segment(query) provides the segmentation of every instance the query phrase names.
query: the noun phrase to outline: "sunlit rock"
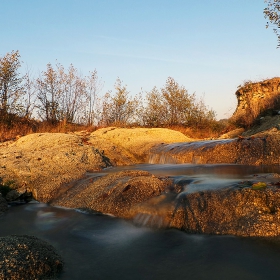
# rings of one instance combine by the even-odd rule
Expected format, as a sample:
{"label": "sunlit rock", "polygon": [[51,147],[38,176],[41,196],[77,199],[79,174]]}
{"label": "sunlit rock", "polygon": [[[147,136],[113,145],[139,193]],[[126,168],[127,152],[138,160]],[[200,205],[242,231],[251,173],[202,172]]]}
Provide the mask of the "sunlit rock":
{"label": "sunlit rock", "polygon": [[145,171],[124,171],[111,174],[96,179],[92,182],[83,182],[68,190],[52,202],[53,204],[72,208],[82,208],[116,216],[118,217],[131,218],[135,215],[131,211],[132,207],[151,198],[156,197],[165,192],[178,192],[178,189],[174,188],[170,179],[166,178],[157,177]]}
{"label": "sunlit rock", "polygon": [[59,187],[64,184],[75,179],[81,178],[87,170],[99,170],[111,165],[110,161],[98,150],[94,147],[83,142],[82,138],[75,135],[59,133],[38,133],[22,137],[7,146],[0,146],[0,155],[1,175],[4,181],[11,180],[15,181],[17,187],[28,187],[32,192],[35,198],[43,202],[47,202],[52,199],[54,194]]}
{"label": "sunlit rock", "polygon": [[233,139],[200,141],[199,142],[167,144],[158,146],[153,148],[150,153],[150,163],[169,163],[172,161],[176,163],[192,163],[199,164],[228,163],[254,165],[276,165],[280,164],[280,152],[279,148],[280,142],[280,133],[274,130],[248,137],[241,137]]}

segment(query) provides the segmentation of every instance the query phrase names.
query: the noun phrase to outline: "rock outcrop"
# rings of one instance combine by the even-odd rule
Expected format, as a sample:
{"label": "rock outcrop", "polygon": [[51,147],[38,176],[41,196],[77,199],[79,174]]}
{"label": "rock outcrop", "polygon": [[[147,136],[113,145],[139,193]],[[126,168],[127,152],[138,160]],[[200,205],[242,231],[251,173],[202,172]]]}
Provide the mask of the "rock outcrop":
{"label": "rock outcrop", "polygon": [[5,181],[12,180],[16,182],[17,187],[26,188],[26,191],[33,193],[34,198],[42,202],[47,202],[58,196],[57,192],[60,188],[75,180],[82,178],[87,171],[96,171],[112,165],[129,165],[137,163],[144,162],[148,155],[150,148],[160,143],[180,142],[191,140],[180,132],[167,129],[151,129],[137,128],[133,129],[115,128],[107,128],[98,130],[91,134],[86,134],[38,133],[25,136],[12,143],[4,145],[0,145],[0,177]]}
{"label": "rock outcrop", "polygon": [[260,82],[254,82],[248,81],[235,92],[238,102],[236,110],[231,119],[239,124],[247,127],[253,124],[253,123],[262,111],[268,109],[274,109],[276,110],[275,114],[280,108],[280,77],[264,80]]}
{"label": "rock outcrop", "polygon": [[57,277],[62,270],[63,266],[63,262],[60,256],[56,253],[54,248],[50,244],[35,237],[23,235],[25,236],[14,236],[0,237],[0,279],[12,280],[33,279],[57,279]]}
{"label": "rock outcrop", "polygon": [[0,176],[4,181],[11,180],[15,181],[18,187],[26,187],[32,192],[34,197],[40,201],[45,202],[49,200],[52,196],[52,192],[56,192],[59,186],[65,183],[82,177],[85,172],[89,170],[100,170],[111,165],[110,161],[94,147],[83,142],[81,138],[75,135],[64,134],[60,133],[41,133],[39,134],[33,134],[23,137],[11,144],[0,148]]}
{"label": "rock outcrop", "polygon": [[280,190],[277,184],[268,186],[264,184],[265,188],[254,189],[252,184],[236,184],[229,188],[223,189],[192,193],[186,192],[184,188],[174,185],[170,179],[153,176],[145,171],[124,171],[111,174],[96,179],[92,182],[89,180],[81,185],[77,185],[53,201],[52,204],[71,208],[80,208],[84,210],[100,212],[131,220],[138,225],[142,225],[155,227],[176,228],[191,233],[220,234],[226,234],[242,236],[260,236],[264,237],[280,235]]}
{"label": "rock outcrop", "polygon": [[131,164],[147,162],[148,155],[151,148],[162,143],[187,142],[194,140],[177,131],[164,128],[123,128],[110,127],[106,128],[100,129],[91,134],[88,141],[94,146],[104,153],[114,165],[131,165]]}
{"label": "rock outcrop", "polygon": [[162,145],[158,146],[151,150],[150,159],[150,163],[192,163],[201,164],[224,163],[256,165],[280,165],[280,152],[279,148],[280,142],[280,132],[275,128],[265,133],[260,133],[250,137],[242,137],[234,139],[221,140],[203,141],[195,142],[191,143]]}
{"label": "rock outcrop", "polygon": [[173,200],[172,204],[163,202],[168,196],[160,201],[163,207],[157,206],[156,208],[153,200],[149,201],[142,205],[137,206],[138,213],[135,217],[137,223],[156,225],[155,221],[161,225],[168,227],[182,229],[189,233],[220,234],[243,236],[248,236],[271,237],[280,235],[280,191],[278,187],[270,187],[265,190],[254,190],[248,187],[243,188],[234,187],[225,189],[193,193],[181,193]]}
{"label": "rock outcrop", "polygon": [[132,218],[131,210],[136,204],[144,202],[153,197],[156,197],[165,192],[175,192],[179,190],[173,187],[172,180],[165,178],[157,177],[145,171],[139,171],[123,171],[107,175],[106,176],[88,180],[76,185],[68,190],[52,201],[52,204],[72,208],[80,208],[113,215],[119,217],[128,218]]}

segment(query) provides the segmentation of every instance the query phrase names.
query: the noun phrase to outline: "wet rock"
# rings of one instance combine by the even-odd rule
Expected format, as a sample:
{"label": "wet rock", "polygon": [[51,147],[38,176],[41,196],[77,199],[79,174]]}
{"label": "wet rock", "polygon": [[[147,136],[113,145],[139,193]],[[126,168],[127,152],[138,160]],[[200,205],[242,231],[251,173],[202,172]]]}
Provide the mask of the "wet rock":
{"label": "wet rock", "polygon": [[173,184],[171,180],[167,178],[156,177],[145,171],[123,171],[96,178],[91,182],[87,181],[77,184],[52,202],[53,205],[90,210],[112,215],[123,218],[133,220],[136,225],[181,229],[190,233],[219,234],[226,234],[242,236],[280,236],[280,189],[277,185],[273,186],[262,183],[239,184],[229,188],[193,193],[186,193],[182,187]]}
{"label": "wet rock", "polygon": [[223,163],[243,164],[252,165],[276,165],[280,164],[280,151],[278,148],[280,144],[280,134],[272,131],[248,137],[240,137],[236,139],[219,140],[192,142],[194,143],[181,143],[157,146],[151,150],[150,157],[150,163],[191,163],[200,164]]}
{"label": "wet rock", "polygon": [[0,195],[0,214],[1,214],[7,211],[8,210],[8,206],[7,201],[3,198],[1,194]]}
{"label": "wet rock", "polygon": [[62,270],[63,266],[63,262],[60,256],[56,253],[54,248],[50,244],[35,237],[23,235],[25,236],[9,236],[0,238],[0,279],[12,280],[33,279],[55,279]]}
{"label": "wet rock", "polygon": [[237,128],[237,129],[230,131],[220,136],[219,139],[228,139],[235,138],[242,134],[244,132],[244,128]]}
{"label": "wet rock", "polygon": [[167,196],[156,199],[161,202],[155,206],[155,199],[136,206],[134,222],[150,226],[161,226],[181,229],[189,233],[217,234],[221,234],[243,236],[254,236],[271,237],[280,235],[280,189],[275,187],[270,187],[264,190],[255,190],[251,188],[239,188],[233,187],[228,189],[191,193],[180,193],[171,203],[167,201]]}
{"label": "wet rock", "polygon": [[176,192],[179,190],[173,187],[171,179],[157,177],[145,171],[123,171],[111,174],[98,178],[92,182],[83,182],[83,184],[77,184],[52,202],[52,204],[71,208],[81,208],[100,212],[120,217],[130,218],[134,215],[130,213],[131,208],[138,203],[146,201],[152,197],[156,197],[165,192]]}
{"label": "wet rock", "polygon": [[17,192],[19,191],[13,190],[12,190],[8,192],[5,198],[7,198],[5,199],[9,202],[17,200],[20,196],[21,195]]}
{"label": "wet rock", "polygon": [[9,204],[26,203],[31,201],[32,199],[33,201],[33,196],[32,192],[26,189],[23,190],[22,188],[20,189],[12,190],[8,192],[5,198]]}

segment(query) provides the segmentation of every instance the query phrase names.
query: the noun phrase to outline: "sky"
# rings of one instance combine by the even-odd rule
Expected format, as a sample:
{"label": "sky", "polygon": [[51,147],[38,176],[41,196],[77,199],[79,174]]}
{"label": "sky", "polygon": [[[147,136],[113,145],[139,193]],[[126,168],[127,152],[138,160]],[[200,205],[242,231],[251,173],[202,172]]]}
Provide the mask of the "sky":
{"label": "sky", "polygon": [[195,92],[198,97],[203,97],[206,105],[217,113],[217,119],[228,118],[233,114],[237,104],[235,93],[239,85],[248,80],[257,81],[280,76],[280,49],[277,49],[277,39],[271,28],[266,29],[266,20],[263,15],[263,10],[266,5],[263,0],[156,0],[15,0],[0,0],[0,57],[13,50],[19,50],[23,62],[22,73],[28,67],[36,77],[50,63],[54,65],[58,62],[66,68],[72,63],[84,76],[96,69],[99,77],[104,84],[101,94],[113,89],[117,78],[121,79],[131,95],[150,91],[153,87],[162,88],[168,77],[172,77],[191,94]]}

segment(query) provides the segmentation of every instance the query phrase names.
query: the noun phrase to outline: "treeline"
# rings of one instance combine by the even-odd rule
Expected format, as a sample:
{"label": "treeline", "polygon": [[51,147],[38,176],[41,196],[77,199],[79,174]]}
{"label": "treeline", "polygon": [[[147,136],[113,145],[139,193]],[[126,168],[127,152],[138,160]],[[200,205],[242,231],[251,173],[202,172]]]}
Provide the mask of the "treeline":
{"label": "treeline", "polygon": [[198,99],[195,93],[189,94],[185,87],[180,85],[172,78],[168,77],[163,87],[159,89],[155,87],[150,92],[140,93],[132,96],[121,80],[117,79],[113,90],[101,95],[103,84],[99,78],[96,70],[83,77],[72,64],[66,69],[59,63],[55,65],[47,64],[46,69],[34,78],[28,69],[25,74],[20,74],[21,64],[19,51],[13,51],[0,58],[0,122],[11,125],[14,119],[19,118],[29,120],[34,119],[52,124],[56,124],[60,122],[99,126],[136,126],[159,127],[184,126],[200,129],[216,125],[215,112],[207,108],[202,98]]}

